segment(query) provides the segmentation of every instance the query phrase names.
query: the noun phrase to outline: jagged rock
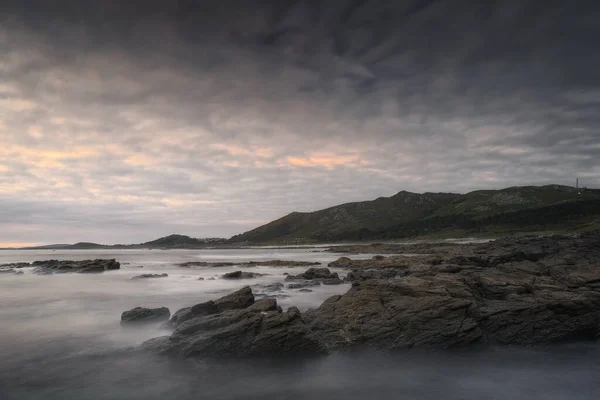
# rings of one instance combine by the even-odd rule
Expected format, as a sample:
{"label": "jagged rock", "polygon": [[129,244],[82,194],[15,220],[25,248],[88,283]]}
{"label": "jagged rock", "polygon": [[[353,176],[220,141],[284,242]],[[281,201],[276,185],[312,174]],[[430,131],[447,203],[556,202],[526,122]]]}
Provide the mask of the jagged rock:
{"label": "jagged rock", "polygon": [[[243,308],[223,310],[215,314],[197,316],[180,324],[171,336],[165,336],[149,340],[142,345],[142,349],[153,352],[181,357],[219,357],[284,356],[323,354],[326,350],[308,328],[297,308],[291,308],[284,313],[273,298],[266,298]],[[248,294],[245,287],[242,293],[237,292],[229,296],[228,300],[219,299],[210,303],[231,306],[235,303],[239,307],[244,301],[232,302],[232,299],[247,298]]]}
{"label": "jagged rock", "polygon": [[38,274],[59,273],[73,272],[84,273],[100,273],[106,271],[120,269],[120,263],[113,259],[98,259],[94,260],[72,261],[60,261],[56,260],[38,261],[34,262],[30,265],[37,268],[33,271]]}
{"label": "jagged rock", "polygon": [[191,307],[186,307],[175,312],[168,325],[175,327],[190,319],[197,317],[215,314],[228,310],[243,309],[253,305],[255,301],[254,295],[250,287],[246,286],[239,290],[214,301],[212,300],[197,304]]}
{"label": "jagged rock", "polygon": [[170,312],[168,308],[164,307],[151,309],[147,308],[140,307],[136,307],[128,311],[123,312],[121,316],[121,325],[126,326],[137,325],[162,322],[168,320],[170,316]]}
{"label": "jagged rock", "polygon": [[159,278],[168,277],[168,274],[166,273],[162,273],[164,274],[144,274],[135,276],[130,279],[134,280],[145,279]]}

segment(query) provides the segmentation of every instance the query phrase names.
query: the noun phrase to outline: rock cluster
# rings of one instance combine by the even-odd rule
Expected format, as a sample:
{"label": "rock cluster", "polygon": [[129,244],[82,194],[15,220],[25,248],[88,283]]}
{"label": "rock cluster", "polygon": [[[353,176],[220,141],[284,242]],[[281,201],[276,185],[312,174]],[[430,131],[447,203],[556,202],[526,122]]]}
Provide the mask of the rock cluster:
{"label": "rock cluster", "polygon": [[[350,270],[347,279],[353,283],[347,294],[332,296],[318,308],[301,314],[295,307],[284,313],[272,297],[256,301],[250,288],[246,287],[220,299],[199,304],[177,311],[168,323],[174,330],[172,335],[150,340],[142,346],[147,350],[184,357],[203,356],[228,356],[235,357],[273,355],[318,354],[333,350],[365,347],[383,349],[411,348],[416,347],[453,348],[477,345],[529,345],[596,339],[600,332],[600,232],[573,237],[523,238],[460,247],[460,252],[452,251],[418,257],[379,257],[369,260],[338,259]],[[288,278],[295,283],[319,282],[335,274],[327,269],[312,268],[302,274]]]}
{"label": "rock cluster", "polygon": [[297,261],[279,260],[267,260],[265,261],[250,261],[238,263],[230,262],[215,262],[195,261],[178,264],[178,266],[183,268],[204,267],[202,268],[211,267],[217,268],[220,267],[229,267],[233,266],[246,267],[255,267],[259,266],[276,267],[297,267],[319,265],[321,264],[318,262]]}
{"label": "rock cluster", "polygon": [[172,335],[149,340],[142,345],[143,349],[154,352],[182,357],[235,357],[320,354],[326,351],[308,327],[297,308],[290,308],[284,313],[274,298],[266,298],[256,301],[250,287],[244,287],[238,291],[217,300],[203,303],[177,311],[171,319],[170,323],[175,329]]}
{"label": "rock cluster", "polygon": [[30,266],[36,267],[34,272],[39,274],[60,273],[76,272],[79,273],[100,273],[106,271],[120,269],[120,263],[113,259],[98,259],[94,260],[72,261],[60,261],[56,260],[38,261],[33,262]]}

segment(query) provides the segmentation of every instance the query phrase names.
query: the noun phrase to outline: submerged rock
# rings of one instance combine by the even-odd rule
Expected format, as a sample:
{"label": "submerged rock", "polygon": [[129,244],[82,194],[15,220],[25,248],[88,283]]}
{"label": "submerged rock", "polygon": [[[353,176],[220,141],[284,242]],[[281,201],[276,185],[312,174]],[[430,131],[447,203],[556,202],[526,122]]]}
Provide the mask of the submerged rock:
{"label": "submerged rock", "polygon": [[134,280],[145,279],[159,278],[168,277],[168,274],[166,273],[162,273],[164,274],[144,274],[135,276],[130,279]]}
{"label": "submerged rock", "polygon": [[257,277],[264,276],[264,274],[250,272],[240,271],[236,271],[228,273],[227,273],[223,275],[223,279],[249,279]]}
{"label": "submerged rock", "polygon": [[23,275],[24,273],[25,272],[21,271],[10,268],[11,269],[0,269],[0,274],[4,274],[19,275]]}
{"label": "submerged rock", "polygon": [[288,288],[291,289],[297,289],[309,287],[320,286],[320,284],[319,282],[311,281],[306,281],[304,282],[294,283],[288,284]]}
{"label": "submerged rock", "polygon": [[136,307],[128,311],[123,312],[121,316],[121,325],[124,326],[137,325],[155,323],[163,322],[168,320],[170,316],[170,312],[168,308],[164,307],[151,309],[150,308]]}

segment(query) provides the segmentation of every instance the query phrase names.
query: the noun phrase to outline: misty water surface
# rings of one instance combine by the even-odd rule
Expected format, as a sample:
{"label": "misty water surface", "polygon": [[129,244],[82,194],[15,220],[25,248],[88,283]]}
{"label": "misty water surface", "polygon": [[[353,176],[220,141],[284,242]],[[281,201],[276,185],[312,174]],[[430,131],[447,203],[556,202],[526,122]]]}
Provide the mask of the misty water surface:
{"label": "misty water surface", "polygon": [[[157,328],[123,329],[119,326],[120,312],[136,306],[168,306],[173,313],[179,308],[224,295],[246,284],[257,285],[284,281],[283,273],[299,273],[307,268],[283,268],[257,267],[250,270],[270,275],[242,282],[217,279],[223,273],[233,271],[236,267],[187,269],[179,268],[174,265],[186,261],[240,261],[278,259],[329,262],[341,255],[305,249],[246,249],[242,250],[187,250],[14,251],[0,251],[0,263],[55,259],[115,258],[123,264],[121,270],[97,275],[75,274],[39,276],[26,269],[24,275],[0,274],[0,399],[278,399],[350,399],[377,398],[404,399],[597,399],[600,392],[600,345],[587,344],[535,349],[503,348],[464,352],[401,352],[393,353],[361,352],[304,360],[242,362],[238,361],[207,362],[200,360],[171,360],[129,351],[146,339],[168,333]],[[285,289],[277,300],[284,308],[294,305],[302,309],[314,307],[333,294],[346,292],[350,285],[316,287],[311,294]],[[131,281],[131,277],[143,273],[165,273],[169,274],[168,278]]]}

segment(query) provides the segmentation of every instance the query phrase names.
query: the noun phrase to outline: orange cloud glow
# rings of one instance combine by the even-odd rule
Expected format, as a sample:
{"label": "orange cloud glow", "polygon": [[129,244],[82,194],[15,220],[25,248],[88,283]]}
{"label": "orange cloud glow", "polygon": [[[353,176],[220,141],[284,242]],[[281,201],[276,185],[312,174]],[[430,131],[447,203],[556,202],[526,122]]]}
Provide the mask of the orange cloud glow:
{"label": "orange cloud glow", "polygon": [[252,156],[262,158],[267,158],[272,157],[273,153],[272,149],[265,147],[253,147],[247,148],[235,145],[226,144],[222,143],[218,143],[211,146],[216,149],[225,151],[231,155],[237,156],[238,155]]}
{"label": "orange cloud glow", "polygon": [[0,243],[0,248],[13,248],[26,247],[30,247],[40,245],[37,243],[17,242],[8,242],[6,243]]}
{"label": "orange cloud glow", "polygon": [[311,156],[303,158],[299,157],[287,157],[287,162],[289,165],[303,167],[323,167],[329,169],[339,165],[346,165],[367,164],[361,160],[358,155],[340,155],[320,154],[316,154]]}

